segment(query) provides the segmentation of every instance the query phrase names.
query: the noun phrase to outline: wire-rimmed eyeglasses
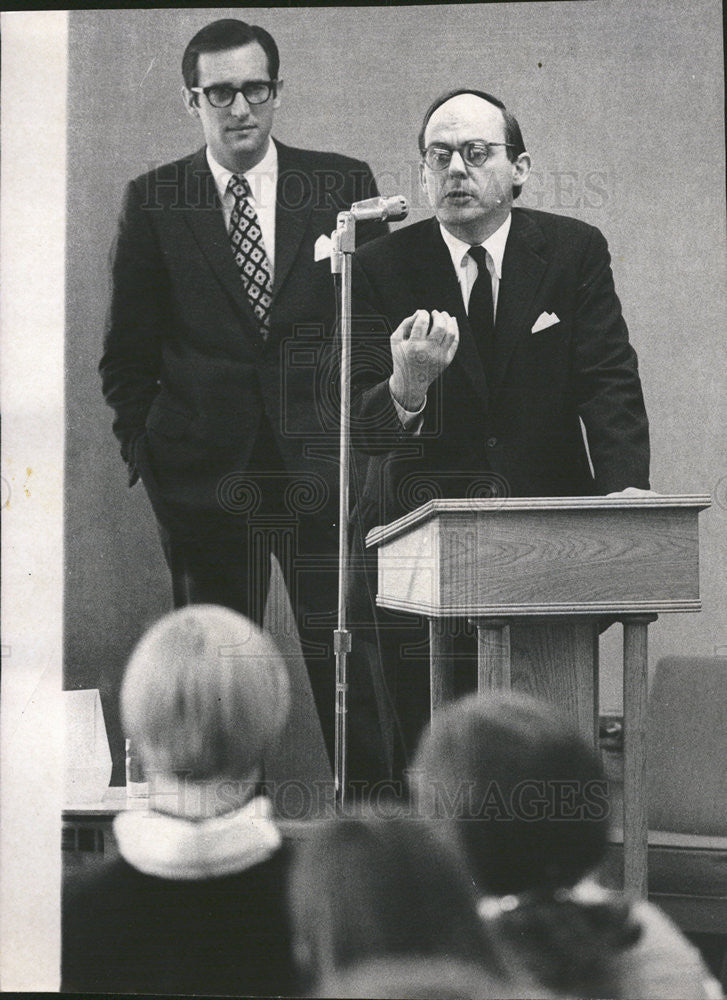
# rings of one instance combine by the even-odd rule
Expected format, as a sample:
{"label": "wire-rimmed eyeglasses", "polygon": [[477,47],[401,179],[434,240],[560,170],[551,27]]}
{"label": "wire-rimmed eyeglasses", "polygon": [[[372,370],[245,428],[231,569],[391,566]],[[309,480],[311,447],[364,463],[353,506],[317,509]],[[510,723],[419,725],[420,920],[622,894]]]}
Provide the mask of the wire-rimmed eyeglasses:
{"label": "wire-rimmed eyeglasses", "polygon": [[513,143],[499,142],[492,142],[485,140],[472,140],[454,147],[439,143],[432,143],[424,150],[423,157],[425,162],[432,170],[440,171],[449,167],[454,151],[458,152],[467,166],[480,167],[486,162],[489,156],[490,147],[500,146],[507,147],[513,147]]}

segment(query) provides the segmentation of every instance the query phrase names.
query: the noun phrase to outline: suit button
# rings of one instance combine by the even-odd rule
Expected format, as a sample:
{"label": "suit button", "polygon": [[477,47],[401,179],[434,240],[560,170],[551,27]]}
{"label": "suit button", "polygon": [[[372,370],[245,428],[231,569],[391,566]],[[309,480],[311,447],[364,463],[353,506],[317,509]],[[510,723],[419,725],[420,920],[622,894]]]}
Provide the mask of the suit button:
{"label": "suit button", "polygon": [[489,437],[486,442],[487,447],[489,448],[493,448],[497,445],[498,441],[497,437],[492,436],[494,437]]}

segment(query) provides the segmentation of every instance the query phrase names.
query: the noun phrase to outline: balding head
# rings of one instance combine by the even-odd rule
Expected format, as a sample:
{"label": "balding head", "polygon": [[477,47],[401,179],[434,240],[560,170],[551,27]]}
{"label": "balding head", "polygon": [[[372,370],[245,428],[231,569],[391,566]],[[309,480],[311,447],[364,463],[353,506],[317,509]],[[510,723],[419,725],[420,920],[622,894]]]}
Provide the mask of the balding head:
{"label": "balding head", "polygon": [[477,96],[467,93],[451,98],[436,109],[429,119],[425,132],[425,148],[427,144],[426,135],[439,127],[458,129],[470,123],[476,123],[476,129],[482,136],[495,141],[506,142],[505,123],[501,109]]}
{"label": "balding head", "polygon": [[[419,151],[423,154],[426,146],[426,130],[432,116],[443,106],[461,97],[475,99],[485,103],[491,107],[500,111],[504,127],[504,133],[505,141],[509,144],[508,151],[508,157],[513,161],[526,149],[518,121],[500,99],[484,91],[462,88],[443,93],[436,98],[426,111],[418,138]],[[460,110],[467,105],[459,104]]]}
{"label": "balding head", "polygon": [[427,110],[419,136],[419,144],[422,155],[421,174],[422,185],[440,223],[453,235],[472,245],[480,244],[504,223],[529,174],[530,159],[524,147],[518,123],[499,100],[484,92],[464,90],[443,94]]}

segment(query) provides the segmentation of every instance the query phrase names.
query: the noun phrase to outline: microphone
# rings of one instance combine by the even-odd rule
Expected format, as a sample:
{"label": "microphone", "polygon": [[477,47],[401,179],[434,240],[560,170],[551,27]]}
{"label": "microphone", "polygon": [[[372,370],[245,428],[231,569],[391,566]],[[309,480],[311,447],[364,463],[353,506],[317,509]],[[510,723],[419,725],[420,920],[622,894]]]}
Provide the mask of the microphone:
{"label": "microphone", "polygon": [[351,204],[350,211],[356,221],[373,220],[385,220],[389,219],[396,220],[406,218],[409,208],[407,201],[403,196],[393,196],[391,197],[376,197]]}

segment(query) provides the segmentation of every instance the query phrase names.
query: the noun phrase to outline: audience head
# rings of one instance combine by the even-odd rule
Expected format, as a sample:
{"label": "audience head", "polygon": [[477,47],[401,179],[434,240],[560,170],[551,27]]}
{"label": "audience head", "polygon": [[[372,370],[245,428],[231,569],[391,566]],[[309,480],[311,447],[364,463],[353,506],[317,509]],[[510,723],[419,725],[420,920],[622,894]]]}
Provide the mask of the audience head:
{"label": "audience head", "polygon": [[422,739],[412,771],[412,789],[420,814],[432,819],[444,834],[459,836],[480,892],[499,895],[552,891],[573,885],[600,862],[607,843],[608,807],[604,775],[598,755],[553,707],[523,695],[493,694],[483,697],[475,694],[440,710]]}
{"label": "audience head", "polygon": [[436,837],[427,825],[412,819],[365,820],[341,818],[323,825],[302,845],[293,864],[290,885],[290,901],[296,957],[303,975],[313,984],[328,979],[361,962],[379,958],[445,957],[483,966],[497,974],[501,969],[479,919],[472,885],[458,855]]}
{"label": "audience head", "polygon": [[289,689],[286,667],[271,637],[242,616],[226,608],[210,605],[196,605],[170,612],[149,629],[132,652],[121,687],[121,714],[124,731],[136,747],[149,780],[178,776],[193,784],[258,778],[264,754],[280,734],[288,713]]}
{"label": "audience head", "polygon": [[620,987],[617,954],[637,941],[640,931],[627,900],[597,891],[594,899],[585,900],[582,886],[572,888],[601,861],[606,846],[608,807],[604,775],[597,752],[549,705],[518,695],[496,694],[465,698],[439,712],[421,742],[412,772],[412,790],[420,813],[432,819],[441,836],[459,838],[481,895],[480,914],[501,948],[519,968],[523,967],[546,988],[583,997],[618,996]]}
{"label": "audience head", "polygon": [[373,959],[338,972],[316,986],[316,995],[320,997],[393,999],[400,1000],[485,1000],[490,997],[504,1000],[508,998],[550,996],[547,992],[540,993],[528,983],[525,989],[507,983],[495,977],[481,966],[448,957],[417,957]]}

